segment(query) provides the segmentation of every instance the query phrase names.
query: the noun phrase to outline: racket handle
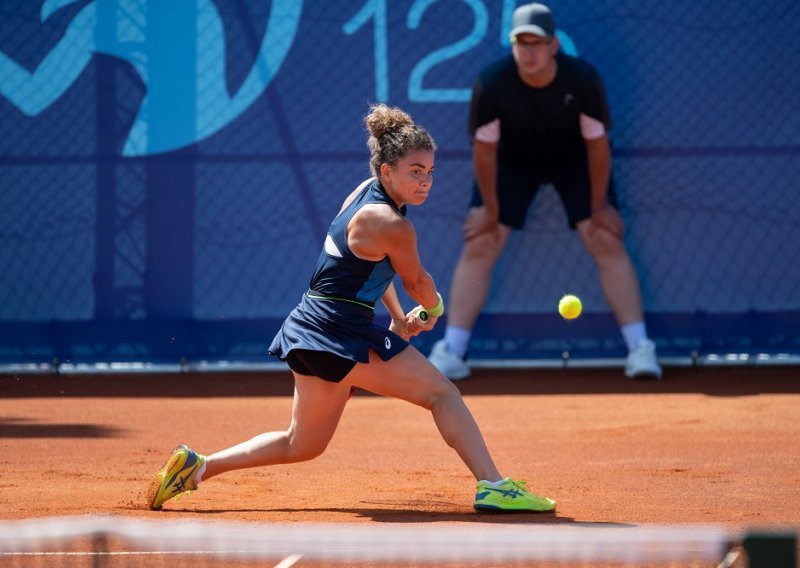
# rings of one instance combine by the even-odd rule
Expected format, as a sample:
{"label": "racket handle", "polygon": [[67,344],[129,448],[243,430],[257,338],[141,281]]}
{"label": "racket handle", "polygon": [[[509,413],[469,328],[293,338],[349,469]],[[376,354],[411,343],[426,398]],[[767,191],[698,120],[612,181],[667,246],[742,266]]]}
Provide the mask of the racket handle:
{"label": "racket handle", "polygon": [[420,312],[418,312],[418,317],[420,321],[425,322],[427,321],[429,317],[427,311],[425,310],[420,310]]}

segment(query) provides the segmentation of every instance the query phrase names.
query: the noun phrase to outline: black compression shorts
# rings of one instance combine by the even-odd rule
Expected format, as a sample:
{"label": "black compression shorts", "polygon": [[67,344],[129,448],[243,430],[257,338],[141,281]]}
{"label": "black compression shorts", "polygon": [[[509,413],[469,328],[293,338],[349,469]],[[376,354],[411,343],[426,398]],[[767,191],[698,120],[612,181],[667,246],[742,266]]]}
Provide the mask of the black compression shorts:
{"label": "black compression shorts", "polygon": [[[569,228],[574,229],[577,223],[591,217],[591,190],[587,164],[583,160],[571,166],[565,166],[555,171],[544,173],[521,167],[514,167],[498,163],[498,178],[497,187],[499,207],[499,221],[515,230],[523,229],[529,208],[537,192],[542,185],[552,184],[557,192],[566,212]],[[482,199],[475,183],[470,207],[479,207],[482,203]],[[617,207],[613,178],[609,182],[608,201],[612,206]]]}
{"label": "black compression shorts", "polygon": [[315,376],[330,382],[341,382],[353,368],[357,362],[328,352],[300,349],[293,349],[286,355],[286,362],[293,371],[301,375]]}

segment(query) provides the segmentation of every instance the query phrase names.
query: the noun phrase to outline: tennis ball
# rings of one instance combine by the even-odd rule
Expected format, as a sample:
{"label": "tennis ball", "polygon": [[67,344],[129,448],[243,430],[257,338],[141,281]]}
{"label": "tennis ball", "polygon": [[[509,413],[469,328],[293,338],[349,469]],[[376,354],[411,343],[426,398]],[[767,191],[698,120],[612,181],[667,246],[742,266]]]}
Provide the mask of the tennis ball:
{"label": "tennis ball", "polygon": [[582,308],[581,300],[576,295],[567,294],[562,297],[558,305],[558,311],[562,317],[569,320],[577,318],[581,314]]}

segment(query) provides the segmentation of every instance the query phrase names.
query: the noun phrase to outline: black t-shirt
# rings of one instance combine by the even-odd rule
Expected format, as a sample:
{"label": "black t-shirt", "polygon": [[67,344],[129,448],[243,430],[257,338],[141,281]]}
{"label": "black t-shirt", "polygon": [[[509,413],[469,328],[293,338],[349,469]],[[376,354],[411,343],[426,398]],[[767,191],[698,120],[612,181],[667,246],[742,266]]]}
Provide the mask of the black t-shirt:
{"label": "black t-shirt", "polygon": [[481,73],[473,88],[468,132],[473,136],[480,127],[499,119],[500,137],[498,144],[498,159],[514,165],[549,168],[585,157],[585,145],[580,126],[580,115],[584,114],[603,123],[607,132],[612,125],[601,78],[593,66],[581,59],[557,53],[557,72],[553,81],[545,88],[534,88],[525,84],[519,76],[513,56],[509,55],[487,66]]}

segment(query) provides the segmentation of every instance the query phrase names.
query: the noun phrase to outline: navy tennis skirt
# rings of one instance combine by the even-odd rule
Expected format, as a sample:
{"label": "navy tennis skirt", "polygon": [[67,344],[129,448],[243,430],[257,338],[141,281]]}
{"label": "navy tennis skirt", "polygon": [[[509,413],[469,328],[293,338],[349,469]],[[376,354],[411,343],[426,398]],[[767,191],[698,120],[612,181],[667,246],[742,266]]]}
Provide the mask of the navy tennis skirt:
{"label": "navy tennis skirt", "polygon": [[333,299],[311,299],[305,293],[300,302],[287,317],[268,349],[269,354],[285,361],[292,350],[297,349],[325,352],[360,363],[367,363],[369,359],[369,349],[375,351],[384,361],[390,359],[408,347],[409,343],[385,327],[374,324],[374,310],[368,307],[350,302]]}

